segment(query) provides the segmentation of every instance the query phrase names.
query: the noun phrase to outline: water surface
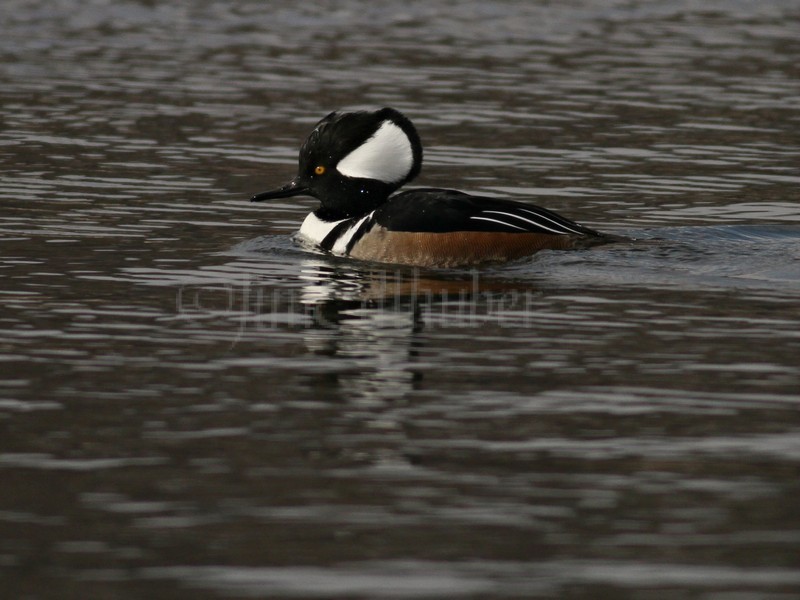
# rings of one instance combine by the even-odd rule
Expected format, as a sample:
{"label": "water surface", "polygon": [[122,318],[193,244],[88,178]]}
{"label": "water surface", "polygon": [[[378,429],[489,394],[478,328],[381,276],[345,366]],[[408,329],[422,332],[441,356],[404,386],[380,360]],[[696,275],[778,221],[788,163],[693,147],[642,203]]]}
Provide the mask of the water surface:
{"label": "water surface", "polygon": [[[800,416],[800,136],[800,14],[795,2],[517,2],[412,4],[341,2],[308,7],[285,3],[199,1],[189,4],[9,0],[0,13],[0,413],[0,570],[4,596],[19,598],[249,598],[792,598],[800,591]],[[583,252],[552,252],[477,271],[417,271],[332,258],[302,250],[290,238],[315,202],[305,197],[252,206],[246,199],[293,176],[298,146],[314,122],[335,108],[397,106],[417,123],[427,152],[419,185],[452,187],[536,203],[633,241]]]}

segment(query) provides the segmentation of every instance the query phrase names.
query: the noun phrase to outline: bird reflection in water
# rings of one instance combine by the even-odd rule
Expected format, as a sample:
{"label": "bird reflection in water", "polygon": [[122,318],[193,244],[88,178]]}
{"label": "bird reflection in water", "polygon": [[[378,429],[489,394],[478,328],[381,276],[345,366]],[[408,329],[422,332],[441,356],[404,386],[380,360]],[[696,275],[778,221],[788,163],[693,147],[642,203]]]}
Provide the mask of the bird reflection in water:
{"label": "bird reflection in water", "polygon": [[415,383],[421,380],[420,351],[424,344],[423,330],[433,322],[439,323],[444,319],[470,324],[486,304],[485,293],[494,293],[505,287],[508,292],[511,284],[486,283],[479,279],[477,271],[442,274],[423,272],[415,269],[395,270],[340,264],[319,260],[305,260],[298,275],[304,282],[301,292],[301,301],[311,317],[311,326],[304,330],[304,343],[310,352],[339,358],[352,362],[353,370],[340,377],[340,383],[345,384],[355,397],[364,400],[383,400],[402,397],[414,389]]}

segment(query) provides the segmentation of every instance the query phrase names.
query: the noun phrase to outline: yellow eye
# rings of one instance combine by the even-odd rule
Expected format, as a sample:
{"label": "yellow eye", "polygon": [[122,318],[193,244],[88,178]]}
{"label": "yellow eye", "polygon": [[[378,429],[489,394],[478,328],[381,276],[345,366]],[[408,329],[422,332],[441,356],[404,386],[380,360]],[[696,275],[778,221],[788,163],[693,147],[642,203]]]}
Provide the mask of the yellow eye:
{"label": "yellow eye", "polygon": [[315,167],[314,172],[317,175],[322,175],[325,173],[326,169],[323,165],[319,165]]}

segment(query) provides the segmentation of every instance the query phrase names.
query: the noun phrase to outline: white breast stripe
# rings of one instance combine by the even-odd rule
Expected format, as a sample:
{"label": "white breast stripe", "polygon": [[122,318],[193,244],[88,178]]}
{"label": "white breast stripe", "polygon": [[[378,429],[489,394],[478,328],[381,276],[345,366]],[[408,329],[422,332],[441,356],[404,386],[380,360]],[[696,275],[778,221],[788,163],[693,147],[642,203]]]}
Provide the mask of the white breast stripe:
{"label": "white breast stripe", "polygon": [[385,120],[372,136],[361,145],[340,160],[336,167],[339,172],[347,177],[375,179],[389,183],[395,183],[405,178],[413,167],[413,150],[409,138],[401,128],[390,120]]}
{"label": "white breast stripe", "polygon": [[536,216],[539,218],[545,219],[560,226],[565,229],[571,232],[575,233],[580,234],[581,232],[570,227],[551,218],[526,208],[519,209],[527,212]]}
{"label": "white breast stripe", "polygon": [[[495,214],[499,214],[519,219],[540,228],[559,234],[563,234],[572,231],[570,232],[579,233],[574,230],[568,228],[558,223],[557,224],[563,228],[559,230],[547,226],[540,222],[536,222],[515,214],[498,211],[486,210],[487,211],[482,211],[484,215],[490,213]],[[537,213],[531,213],[540,218],[547,218]],[[548,221],[557,223],[551,219],[547,219]]]}
{"label": "white breast stripe", "polygon": [[482,220],[497,223],[509,227],[521,230],[522,231],[527,231],[522,227],[521,227],[508,223],[499,220],[483,217],[475,216],[471,216],[470,219],[478,220]]}
{"label": "white breast stripe", "polygon": [[331,250],[333,254],[342,256],[346,254],[348,244],[359,228],[363,223],[373,215],[374,211],[373,211],[359,220],[345,231],[336,241]]}
{"label": "white breast stripe", "polygon": [[299,235],[312,244],[319,245],[325,238],[336,226],[345,220],[329,222],[321,220],[312,212],[307,215],[299,231]]}

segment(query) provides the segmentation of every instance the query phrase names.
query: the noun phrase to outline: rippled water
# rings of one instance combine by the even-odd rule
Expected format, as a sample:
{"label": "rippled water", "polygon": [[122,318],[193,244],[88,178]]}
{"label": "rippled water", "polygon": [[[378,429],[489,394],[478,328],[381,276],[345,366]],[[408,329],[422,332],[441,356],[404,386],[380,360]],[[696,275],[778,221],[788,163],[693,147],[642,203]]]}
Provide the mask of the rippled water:
{"label": "rippled water", "polygon": [[[6,0],[0,10],[0,358],[0,585],[8,598],[336,597],[341,598],[793,598],[800,592],[800,201],[800,11],[795,1],[404,3],[193,2],[183,3]],[[332,259],[296,248],[290,237],[315,202],[304,198],[251,206],[248,196],[286,181],[294,172],[297,148],[313,123],[332,109],[394,105],[416,121],[427,150],[420,185],[446,186],[532,201],[635,241],[585,251],[547,254],[479,271],[417,271]]]}

